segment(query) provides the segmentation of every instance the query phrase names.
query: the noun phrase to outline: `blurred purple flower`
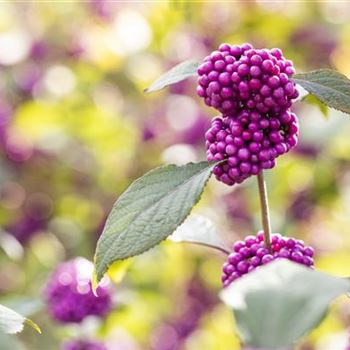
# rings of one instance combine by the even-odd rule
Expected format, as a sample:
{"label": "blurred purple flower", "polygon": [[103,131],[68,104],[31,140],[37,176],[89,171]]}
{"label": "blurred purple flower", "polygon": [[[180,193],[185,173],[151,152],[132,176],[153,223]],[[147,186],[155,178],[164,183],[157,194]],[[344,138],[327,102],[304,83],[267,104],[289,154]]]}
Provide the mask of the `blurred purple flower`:
{"label": "blurred purple flower", "polygon": [[296,221],[306,221],[310,219],[314,210],[315,202],[310,189],[306,189],[295,194],[290,206],[288,209],[288,213],[291,218]]}
{"label": "blurred purple flower", "polygon": [[32,45],[30,50],[29,57],[37,61],[42,60],[47,56],[48,50],[48,49],[47,45],[44,40],[38,39],[40,40],[33,41]]}
{"label": "blurred purple flower", "polygon": [[335,32],[329,28],[323,25],[315,24],[308,24],[307,25],[300,27],[293,33],[291,37],[291,41],[292,45],[299,50],[302,54],[307,63],[314,68],[320,67],[324,67],[326,65],[330,65],[330,58],[333,52],[337,46],[337,40]]}
{"label": "blurred purple flower", "polygon": [[46,223],[45,221],[28,216],[26,216],[14,224],[5,229],[11,234],[23,245],[27,244],[32,237],[46,227]]}
{"label": "blurred purple flower", "polygon": [[90,9],[93,14],[98,17],[104,20],[109,20],[112,18],[113,14],[111,3],[111,1],[105,0],[90,0],[88,3]]}
{"label": "blurred purple flower", "polygon": [[204,145],[205,141],[204,136],[205,132],[207,131],[211,124],[210,119],[206,116],[199,114],[194,123],[188,128],[183,131],[181,137],[181,142],[193,145],[199,144]]}
{"label": "blurred purple flower", "polygon": [[109,287],[109,280],[103,279],[96,291],[98,296],[97,298],[93,293],[91,285],[91,278],[93,270],[93,263],[83,258],[79,257],[62,264],[58,266],[48,280],[45,288],[44,293],[50,315],[57,321],[64,323],[80,323],[88,316],[92,315],[102,317],[106,315],[112,308],[112,304],[111,291]]}
{"label": "blurred purple flower", "polygon": [[6,102],[2,99],[0,97],[0,146],[4,146],[6,143],[6,130],[13,113],[12,107]]}
{"label": "blurred purple flower", "polygon": [[41,80],[42,76],[42,74],[38,66],[33,64],[31,64],[22,68],[18,73],[16,77],[16,81],[17,85],[23,92],[31,94],[34,90],[35,88]]}
{"label": "blurred purple flower", "polygon": [[71,42],[68,46],[67,51],[66,50],[68,57],[69,57],[73,59],[80,59],[84,54],[86,50],[86,49],[82,41],[77,38],[73,38]]}
{"label": "blurred purple flower", "polygon": [[155,329],[152,335],[153,340],[152,343],[152,349],[157,350],[173,350],[180,349],[182,344],[186,339],[198,326],[202,315],[210,311],[210,309],[216,304],[216,298],[206,287],[203,283],[200,278],[196,277],[189,283],[185,302],[182,302],[182,311],[179,316],[173,320],[166,322]]}
{"label": "blurred purple flower", "polygon": [[222,199],[225,206],[226,212],[229,217],[233,220],[238,220],[242,221],[247,224],[252,224],[252,217],[249,213],[248,204],[247,199],[245,195],[244,189],[239,188],[235,190],[234,195],[231,193],[224,195]]}
{"label": "blurred purple flower", "polygon": [[107,347],[102,343],[97,341],[91,340],[85,340],[79,339],[81,340],[75,340],[69,341],[63,344],[62,350],[107,350]]}
{"label": "blurred purple flower", "polygon": [[321,151],[321,149],[319,145],[313,144],[308,144],[301,142],[295,147],[294,151],[300,155],[311,158],[316,158]]}
{"label": "blurred purple flower", "polygon": [[146,141],[145,142],[153,139],[157,136],[156,135],[155,129],[148,125],[146,125],[143,127],[142,134],[142,141]]}

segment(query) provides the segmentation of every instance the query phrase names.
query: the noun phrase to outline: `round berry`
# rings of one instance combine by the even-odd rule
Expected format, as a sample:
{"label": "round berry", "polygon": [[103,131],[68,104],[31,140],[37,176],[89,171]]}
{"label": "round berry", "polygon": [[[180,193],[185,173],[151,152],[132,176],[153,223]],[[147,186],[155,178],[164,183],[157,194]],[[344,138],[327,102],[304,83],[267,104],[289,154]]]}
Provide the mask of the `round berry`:
{"label": "round berry", "polygon": [[197,94],[202,97],[207,105],[215,108],[225,115],[231,115],[239,112],[241,106],[253,110],[257,110],[264,113],[273,112],[279,112],[289,107],[294,99],[298,97],[298,92],[295,84],[291,78],[295,71],[292,62],[284,58],[281,50],[275,48],[270,50],[266,49],[254,49],[251,44],[245,44],[238,46],[232,46],[226,43],[219,46],[219,50],[211,53],[198,68],[198,83]]}
{"label": "round berry", "polygon": [[223,268],[222,281],[225,288],[227,286],[240,277],[263,265],[267,264],[277,259],[287,259],[303,265],[312,268],[314,264],[313,258],[314,252],[313,247],[305,246],[304,242],[292,238],[284,237],[279,234],[273,234],[271,237],[271,252],[267,249],[263,240],[264,238],[264,234],[261,230],[256,236],[248,236],[243,240],[235,242],[233,246],[234,252],[229,255],[227,262],[224,263]]}
{"label": "round berry", "polygon": [[241,182],[253,175],[257,175],[261,170],[274,168],[277,157],[287,152],[297,144],[299,131],[296,115],[287,110],[282,112],[266,114],[248,110],[242,109],[237,115],[230,115],[222,118],[218,117],[213,119],[211,127],[205,134],[208,161],[218,161],[223,160],[223,162],[215,166],[213,172],[218,180],[228,185],[233,185]]}

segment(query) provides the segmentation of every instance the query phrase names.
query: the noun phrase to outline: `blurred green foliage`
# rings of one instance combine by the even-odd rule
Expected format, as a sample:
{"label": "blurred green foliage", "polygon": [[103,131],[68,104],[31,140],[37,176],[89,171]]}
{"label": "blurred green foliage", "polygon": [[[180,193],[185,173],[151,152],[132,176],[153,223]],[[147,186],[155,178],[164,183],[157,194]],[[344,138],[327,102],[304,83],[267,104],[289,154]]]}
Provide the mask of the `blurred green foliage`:
{"label": "blurred green foliage", "polygon": [[[143,89],[168,68],[186,59],[201,59],[222,42],[239,43],[248,41],[259,47],[280,47],[300,72],[322,67],[333,67],[350,76],[350,4],[345,2],[262,2],[258,1],[212,2],[169,1],[136,3],[91,0],[84,2],[1,2],[0,7],[0,190],[0,301],[20,311],[24,299],[38,305],[46,278],[59,262],[75,256],[84,256],[92,260],[96,242],[106,217],[117,196],[136,178],[151,168],[163,163],[183,163],[204,159],[203,133],[214,113],[195,97],[194,80],[188,80],[154,95],[143,95]],[[43,328],[41,337],[27,329],[17,338],[0,337],[0,349],[57,350],[63,341],[80,335],[101,338],[114,350],[149,350],[200,349],[232,350],[240,348],[231,311],[219,302],[221,265],[225,258],[209,249],[165,242],[158,247],[132,260],[122,281],[118,272],[110,275],[115,279],[115,309],[104,321],[89,320],[80,327],[59,325],[49,319],[44,306],[31,309],[30,316]],[[301,142],[296,150],[278,160],[278,167],[266,174],[269,189],[274,231],[302,238],[317,249],[316,268],[342,276],[350,276],[350,189],[350,119],[345,115],[330,109],[327,121],[317,106],[301,102],[294,105],[301,122]],[[224,239],[229,242],[261,228],[256,183],[252,179],[239,186],[228,188],[213,180],[196,210],[215,221]],[[350,318],[350,303],[345,297],[336,303],[327,319],[300,344],[300,349],[333,349],[345,346]]]}

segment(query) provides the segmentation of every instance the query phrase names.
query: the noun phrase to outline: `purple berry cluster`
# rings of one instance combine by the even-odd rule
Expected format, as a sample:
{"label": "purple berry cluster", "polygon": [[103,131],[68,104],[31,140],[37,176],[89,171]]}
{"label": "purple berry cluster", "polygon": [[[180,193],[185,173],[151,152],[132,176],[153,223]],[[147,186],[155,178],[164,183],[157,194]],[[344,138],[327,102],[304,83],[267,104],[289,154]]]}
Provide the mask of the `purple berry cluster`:
{"label": "purple berry cluster", "polygon": [[246,274],[258,267],[268,263],[279,258],[284,258],[309,267],[313,267],[314,263],[313,258],[314,252],[313,248],[306,246],[303,241],[292,238],[284,237],[279,234],[275,234],[271,235],[271,254],[266,247],[264,241],[264,235],[261,230],[256,236],[248,236],[242,241],[235,242],[233,246],[233,251],[228,257],[228,261],[224,263],[223,267],[222,282],[224,287],[226,287],[241,276]]}
{"label": "purple berry cluster", "polygon": [[240,46],[232,46],[228,44],[224,44],[220,45],[219,50],[211,53],[198,68],[198,83],[197,92],[199,96],[203,98],[206,104],[217,109],[224,115],[230,115],[235,114],[242,108],[248,108],[262,113],[266,113],[270,112],[277,113],[290,107],[293,99],[298,98],[298,92],[296,89],[295,84],[290,78],[295,72],[292,62],[284,58],[281,50],[276,48],[270,50],[266,49],[254,49],[252,45],[247,43]]}
{"label": "purple berry cluster", "polygon": [[232,185],[236,183],[240,183],[252,175],[257,175],[261,170],[274,168],[277,157],[287,152],[297,144],[298,138],[298,121],[296,115],[288,110],[282,113],[267,116],[256,111],[243,110],[234,117],[228,116],[223,118],[217,117],[212,120],[212,126],[206,133],[207,161],[214,161],[227,160],[226,162],[215,166],[213,172],[218,180],[228,185]]}
{"label": "purple berry cluster", "polygon": [[291,61],[285,59],[280,49],[254,49],[251,44],[244,44],[240,46],[232,46],[228,44],[221,44],[218,50],[211,53],[198,68],[198,84],[197,91],[198,95],[204,98],[206,104],[217,109],[222,113],[222,117],[217,117],[213,119],[211,127],[206,134],[207,161],[225,161],[215,167],[213,172],[218,180],[228,185],[240,183],[251,176],[259,174],[262,170],[274,168],[277,157],[287,152],[297,144],[299,128],[297,116],[289,110],[293,100],[299,96],[294,83],[290,78],[295,72]]}
{"label": "purple berry cluster", "polygon": [[63,323],[79,323],[83,321],[85,317],[92,315],[103,317],[111,310],[112,304],[111,293],[108,280],[104,279],[98,287],[96,292],[98,297],[93,294],[91,283],[91,278],[93,270],[93,264],[89,261],[83,258],[76,258],[58,266],[47,282],[44,292],[44,296],[47,303],[49,314],[57,321]]}
{"label": "purple berry cluster", "polygon": [[82,340],[78,339],[80,340],[74,340],[67,342],[63,344],[62,350],[107,350],[107,348],[103,343],[91,340]]}

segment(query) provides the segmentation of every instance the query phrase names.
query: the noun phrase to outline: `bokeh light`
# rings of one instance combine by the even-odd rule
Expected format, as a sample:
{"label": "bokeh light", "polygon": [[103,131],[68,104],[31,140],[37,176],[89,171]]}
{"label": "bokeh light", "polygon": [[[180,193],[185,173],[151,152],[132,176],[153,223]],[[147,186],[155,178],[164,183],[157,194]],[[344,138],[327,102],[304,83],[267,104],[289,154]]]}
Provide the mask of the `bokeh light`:
{"label": "bokeh light", "polygon": [[[205,159],[205,134],[216,111],[205,106],[195,93],[195,79],[189,79],[153,95],[144,95],[143,90],[164,71],[186,59],[201,59],[223,42],[235,44],[251,42],[257,47],[280,47],[288,58],[292,59],[298,72],[320,68],[333,67],[350,76],[350,5],[346,2],[259,1],[211,2],[175,1],[133,2],[90,0],[71,2],[0,2],[0,302],[12,306],[37,322],[43,330],[40,337],[27,330],[9,340],[0,334],[0,348],[31,350],[67,349],[69,342],[84,339],[99,342],[111,350],[192,350],[196,349],[237,350],[241,348],[231,311],[221,304],[217,296],[221,286],[221,267],[226,257],[207,248],[166,242],[142,255],[111,269],[113,309],[104,318],[84,320],[80,325],[57,323],[49,314],[42,298],[47,277],[62,263],[80,256],[92,261],[96,243],[113,203],[132,181],[156,166],[168,163],[182,164]],[[350,190],[350,121],[346,115],[331,109],[326,118],[317,104],[306,104],[301,101],[295,104],[294,111],[300,118],[301,140],[297,148],[278,160],[276,169],[266,172],[274,231],[298,238],[315,247],[315,268],[341,276],[350,276]],[[207,190],[195,211],[213,219],[224,242],[230,243],[261,229],[257,189],[254,178],[231,188],[211,179]],[[335,303],[325,321],[300,343],[298,350],[345,349],[350,323],[349,299],[344,298]]]}

